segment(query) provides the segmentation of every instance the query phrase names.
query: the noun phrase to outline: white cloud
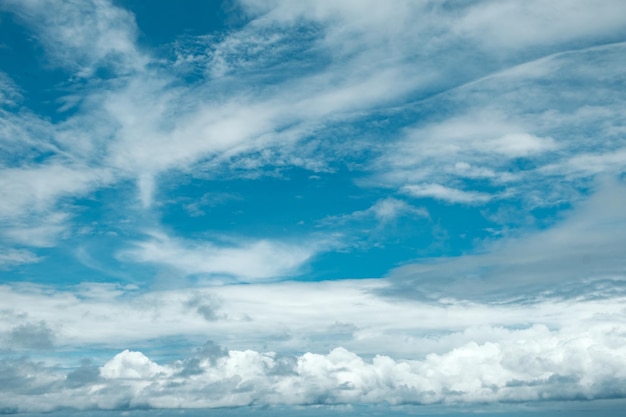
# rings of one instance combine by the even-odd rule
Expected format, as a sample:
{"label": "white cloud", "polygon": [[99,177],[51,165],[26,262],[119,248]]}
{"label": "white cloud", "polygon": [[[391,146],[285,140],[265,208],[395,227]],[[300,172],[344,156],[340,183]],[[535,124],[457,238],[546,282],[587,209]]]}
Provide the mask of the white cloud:
{"label": "white cloud", "polygon": [[110,379],[149,379],[159,374],[164,372],[164,368],[151,361],[144,355],[140,352],[125,350],[114,357],[100,368],[100,374],[103,378]]}
{"label": "white cloud", "polygon": [[[515,338],[533,338],[524,330],[535,324],[582,335],[590,329],[617,327],[623,318],[623,298],[614,287],[589,289],[573,302],[580,293],[574,291],[562,300],[559,293],[534,299],[525,304],[455,301],[449,297],[472,298],[475,289],[466,284],[461,291],[450,285],[450,293],[440,293],[437,300],[421,301],[413,287],[397,287],[387,280],[348,280],[332,282],[284,282],[269,284],[229,285],[162,291],[141,291],[120,287],[113,293],[93,297],[82,288],[59,291],[47,286],[29,286],[17,284],[0,287],[4,309],[0,314],[0,334],[9,335],[15,327],[43,321],[55,332],[55,344],[61,351],[90,349],[96,346],[107,351],[131,346],[146,348],[165,339],[199,343],[207,337],[233,349],[273,350],[279,352],[323,352],[340,345],[367,357],[382,353],[397,358],[421,358],[431,353],[442,354],[473,341],[480,344]],[[433,284],[423,283],[424,290],[432,290]],[[71,357],[54,359],[67,364]],[[446,279],[444,266],[442,280]]]}
{"label": "white cloud", "polygon": [[4,267],[22,264],[33,263],[39,262],[42,259],[33,253],[27,250],[21,249],[2,248],[0,255],[0,269]]}
{"label": "white cloud", "polygon": [[0,106],[10,106],[15,105],[17,100],[21,99],[21,95],[17,87],[11,78],[4,73],[0,71]]}
{"label": "white cloud", "polygon": [[368,210],[372,211],[376,219],[382,223],[386,223],[391,221],[404,214],[411,214],[424,217],[428,217],[428,212],[424,209],[416,208],[403,201],[392,198],[388,198],[378,201]]}
{"label": "white cloud", "polygon": [[543,296],[573,297],[591,297],[601,295],[605,290],[603,282],[609,282],[613,291],[622,291],[626,263],[623,256],[623,249],[626,245],[626,215],[623,208],[626,204],[624,184],[607,179],[596,184],[594,194],[566,215],[555,225],[545,230],[530,231],[520,236],[485,242],[482,246],[477,247],[476,254],[447,258],[432,259],[402,267],[391,273],[392,280],[396,281],[398,295],[415,296],[416,292],[424,296],[478,299],[525,299]]}
{"label": "white cloud", "polygon": [[[495,32],[501,37],[507,33],[519,35],[509,24],[515,23],[515,27],[526,25],[537,25],[538,34],[529,34],[545,44],[580,37],[587,37],[591,34],[613,34],[623,20],[623,16],[615,16],[614,12],[624,7],[618,0],[605,0],[597,2],[578,0],[573,3],[562,0],[556,1],[548,5],[535,1],[521,3],[513,0],[507,0],[498,3],[480,2],[468,5],[459,5],[452,16],[467,23],[464,31],[478,34],[487,27],[492,29],[483,36],[490,39]],[[411,21],[408,16],[421,12],[443,15],[447,11],[443,8],[430,7],[407,0],[402,0],[392,5],[379,3],[373,0],[365,1],[348,1],[337,3],[329,0],[319,1],[312,0],[295,2],[288,0],[261,1],[257,0],[243,0],[242,3],[253,13],[268,13],[267,17],[279,20],[295,20],[303,18],[332,21],[336,19],[345,19],[371,26],[380,25],[393,30],[402,31],[398,26],[411,25]],[[511,35],[506,42],[525,45],[522,39],[516,40]],[[559,21],[551,25],[539,25],[549,19],[554,19],[560,17]],[[561,36],[550,36],[551,33],[563,32]],[[587,16],[593,16],[597,19],[589,21]],[[398,22],[397,26],[391,26],[393,22]],[[582,24],[584,29],[580,30]]]}
{"label": "white cloud", "polygon": [[[432,184],[474,192],[475,181],[480,181],[482,191],[503,201],[509,199],[523,200],[526,208],[571,202],[582,181],[587,181],[597,175],[608,174],[619,175],[625,168],[623,157],[623,112],[626,107],[623,97],[613,86],[614,80],[621,78],[624,44],[618,43],[558,53],[477,79],[416,104],[414,110],[439,108],[440,113],[435,113],[405,129],[400,139],[387,149],[374,165],[374,176],[363,184],[398,188],[416,186],[421,194],[427,193]],[[583,85],[598,93],[593,100],[579,86]],[[603,62],[600,68],[595,62]]]}
{"label": "white cloud", "polygon": [[111,176],[106,171],[55,163],[35,166],[8,168],[0,169],[0,235],[9,243],[35,247],[48,247],[55,246],[58,239],[71,229],[72,208],[59,205],[60,200],[73,198],[84,195],[96,187],[106,184]]}
{"label": "white cloud", "polygon": [[10,218],[14,216],[19,216],[29,211],[44,211],[54,205],[60,197],[80,195],[101,182],[102,177],[98,171],[87,171],[83,169],[75,169],[59,164],[50,164],[31,167],[7,168],[0,170],[0,196],[2,196],[0,206],[0,218]]}
{"label": "white cloud", "polygon": [[118,283],[107,283],[83,282],[73,287],[73,291],[76,296],[82,298],[101,301],[105,300],[112,301],[117,297],[122,296],[125,294],[132,294],[138,287],[132,284],[122,285]]}
{"label": "white cloud", "polygon": [[38,158],[43,159],[47,156],[60,151],[54,140],[54,127],[50,122],[42,119],[24,109],[16,108],[0,108],[0,149],[4,150],[0,158],[0,167],[5,168],[27,168]]}
{"label": "white cloud", "polygon": [[425,184],[423,185],[407,185],[402,187],[401,191],[414,197],[429,197],[453,203],[483,203],[488,201],[493,197],[488,194],[470,191],[465,191],[444,186],[437,184]]}
{"label": "white cloud", "polygon": [[412,206],[404,201],[392,197],[388,197],[377,201],[370,207],[364,210],[360,210],[346,215],[336,216],[330,216],[322,220],[321,225],[342,225],[349,222],[354,222],[365,221],[374,219],[382,226],[394,221],[403,216],[411,216],[428,218],[429,214],[426,209]]}
{"label": "white cloud", "polygon": [[[160,366],[139,352],[123,351],[100,368],[100,377],[67,387],[64,373],[40,366],[25,367],[26,363],[4,364],[15,381],[22,381],[29,388],[39,385],[39,390],[17,396],[12,391],[14,386],[0,386],[0,398],[3,404],[22,412],[50,411],[63,407],[83,409],[116,408],[123,404],[130,408],[200,408],[287,404],[292,405],[331,404],[427,404],[440,403],[455,404],[585,399],[589,400],[624,395],[626,352],[623,335],[617,333],[609,326],[593,328],[583,334],[548,329],[544,326],[534,326],[522,332],[511,332],[506,339],[496,342],[478,343],[470,342],[441,354],[430,354],[422,359],[396,359],[378,354],[369,361],[340,346],[325,354],[307,353],[293,357],[266,352],[232,350],[209,357],[197,356]],[[46,401],[37,401],[40,395],[45,395]]]}
{"label": "white cloud", "polygon": [[232,277],[237,280],[250,281],[266,279],[273,279],[291,274],[297,274],[299,268],[325,246],[320,242],[293,244],[279,241],[263,240],[236,242],[232,244],[219,244],[206,241],[188,241],[171,238],[161,233],[152,233],[150,239],[142,242],[135,242],[134,248],[120,252],[119,256],[127,261],[152,263],[171,267],[181,271],[186,274],[207,274],[225,278]]}
{"label": "white cloud", "polygon": [[427,180],[431,178],[441,178],[449,181],[449,177],[467,177],[483,178],[504,182],[516,178],[506,171],[507,161],[522,157],[542,157],[544,153],[556,150],[558,146],[552,138],[542,138],[524,131],[528,128],[520,121],[514,120],[498,111],[481,109],[461,116],[449,118],[426,126],[407,130],[404,137],[383,157],[381,170],[386,168],[389,172],[381,172],[380,176],[392,182],[406,179]]}
{"label": "white cloud", "polygon": [[[2,6],[13,11],[36,31],[39,41],[44,44],[49,55],[54,63],[76,71],[77,75],[85,77],[91,76],[98,67],[108,68],[122,73],[140,69],[147,61],[135,44],[137,32],[134,16],[126,10],[114,6],[109,0],[78,1],[35,0],[6,0]],[[55,13],[48,12],[55,9]]]}
{"label": "white cloud", "polygon": [[[327,160],[350,153],[345,147],[364,145],[345,141],[326,141],[323,133],[334,126],[377,112],[383,106],[400,104],[408,97],[418,97],[417,104],[464,82],[466,86],[448,91],[468,113],[410,130],[404,141],[389,144],[391,149],[376,166],[381,172],[378,181],[394,187],[435,184],[454,189],[453,178],[489,178],[495,183],[517,179],[522,175],[508,172],[505,162],[518,157],[538,158],[564,148],[563,139],[533,128],[534,124],[509,109],[522,101],[531,113],[546,118],[532,106],[545,104],[552,90],[538,93],[530,73],[539,81],[547,72],[557,79],[562,68],[581,68],[577,63],[585,58],[555,58],[577,62],[571,65],[553,64],[550,70],[534,71],[527,65],[523,76],[510,70],[505,76],[484,77],[513,63],[488,48],[475,55],[469,52],[482,48],[486,28],[490,39],[503,39],[520,47],[543,45],[562,50],[570,40],[577,40],[580,16],[596,16],[598,21],[585,21],[584,36],[600,40],[621,22],[620,13],[607,13],[618,4],[604,1],[599,7],[580,1],[575,11],[561,3],[545,7],[531,7],[510,1],[499,5],[484,3],[460,7],[455,12],[405,0],[394,5],[354,2],[242,2],[252,21],[220,38],[206,36],[180,43],[185,59],[202,68],[200,80],[190,88],[176,82],[181,66],[159,62],[160,69],[149,69],[144,64],[159,61],[136,46],[137,28],[131,13],[104,1],[55,3],[55,17],[41,12],[54,3],[47,0],[31,0],[23,2],[11,1],[5,4],[33,28],[52,56],[86,76],[102,65],[112,65],[127,77],[91,85],[71,97],[79,111],[59,125],[19,134],[30,139],[45,131],[58,152],[70,157],[64,168],[76,171],[75,182],[98,169],[110,171],[108,181],[86,181],[82,187],[70,186],[50,195],[50,201],[130,178],[136,179],[143,208],[150,208],[163,174],[173,169],[198,175],[258,171],[268,166],[296,165],[316,170],[324,169]],[[526,26],[543,28],[541,39],[528,40],[509,34],[509,24],[496,24],[490,16],[500,16],[507,22],[519,11]],[[286,75],[259,79],[259,72],[273,73],[278,62],[283,68],[303,66],[301,71],[286,70]],[[311,55],[300,62],[286,61],[284,56],[305,50]],[[290,38],[283,28],[296,23],[305,25]],[[12,198],[15,211],[28,205],[26,199]],[[458,75],[459,62],[468,62],[466,75]],[[557,14],[561,17],[555,25],[542,24]],[[484,67],[474,63],[475,56],[488,59]],[[471,170],[456,170],[458,163],[471,165]],[[460,37],[469,48],[455,49]],[[531,83],[532,89],[515,87],[519,83]],[[612,63],[601,69],[608,72],[617,67]],[[12,133],[24,123],[11,123]],[[496,103],[485,105],[485,96]],[[36,117],[26,124],[36,126]],[[312,21],[322,25],[307,26]]]}
{"label": "white cloud", "polygon": [[556,146],[553,140],[549,138],[539,138],[533,135],[525,133],[515,133],[505,135],[485,144],[485,146],[492,148],[494,152],[500,153],[508,157],[522,157],[540,153],[555,149]]}
{"label": "white cloud", "polygon": [[[198,341],[198,335],[207,335],[233,348],[228,352],[212,349],[209,357],[200,356],[159,365],[140,352],[124,351],[102,365],[97,375],[82,378],[65,375],[72,359],[64,359],[64,367],[5,362],[4,374],[14,376],[12,385],[0,385],[0,401],[22,411],[46,411],[59,407],[75,407],[79,409],[130,407],[215,407],[254,404],[369,403],[472,403],[597,398],[622,394],[626,356],[624,335],[614,331],[624,322],[623,299],[612,284],[610,293],[598,288],[560,298],[558,284],[548,276],[552,273],[550,257],[572,266],[559,272],[568,281],[580,279],[570,271],[596,271],[620,280],[619,250],[622,246],[623,194],[615,183],[608,186],[558,227],[525,239],[494,246],[491,255],[466,256],[455,264],[421,265],[447,284],[438,301],[426,302],[412,299],[416,288],[399,285],[397,279],[318,282],[284,282],[271,284],[231,285],[186,290],[139,292],[133,287],[87,284],[60,292],[49,287],[18,284],[0,287],[4,308],[0,313],[0,341],[18,350],[41,345],[52,333],[59,349],[81,349],[96,345],[109,348],[132,345],[150,348],[153,341],[173,337]],[[546,293],[529,303],[460,302],[449,298],[473,298],[473,288],[464,281],[458,293],[447,281],[447,273],[484,271],[496,265],[497,276],[481,278],[480,293],[509,285],[501,279],[515,269],[500,270],[497,263],[504,259],[513,269],[517,265],[556,293]],[[586,255],[606,255],[586,260],[575,249],[597,247],[597,254],[585,249]],[[13,395],[17,380],[29,394]],[[400,272],[416,274],[416,266],[407,266]],[[428,282],[419,281],[419,288],[432,292]],[[298,352],[294,357],[266,351]],[[47,401],[38,401],[37,393],[45,393]],[[196,395],[210,386],[211,395]],[[32,325],[45,319],[46,327]]]}
{"label": "white cloud", "polygon": [[25,224],[27,222],[7,225],[4,230],[0,232],[8,241],[22,245],[34,247],[50,247],[55,246],[57,240],[64,231],[68,228],[67,223],[67,215],[63,213],[52,213],[45,217],[40,219],[34,224]]}
{"label": "white cloud", "polygon": [[600,174],[619,174],[624,171],[626,164],[626,148],[619,148],[609,152],[601,153],[596,152],[582,153],[577,154],[564,161],[542,167],[541,171],[548,174],[563,173],[574,178]]}
{"label": "white cloud", "polygon": [[486,48],[496,48],[510,51],[530,47],[537,47],[562,42],[572,42],[583,39],[614,39],[623,33],[623,16],[626,11],[624,4],[618,0],[591,1],[587,0],[559,0],[546,3],[538,0],[524,1],[505,0],[497,2],[482,2],[473,4],[459,20],[454,28],[460,35],[474,38],[485,44]]}

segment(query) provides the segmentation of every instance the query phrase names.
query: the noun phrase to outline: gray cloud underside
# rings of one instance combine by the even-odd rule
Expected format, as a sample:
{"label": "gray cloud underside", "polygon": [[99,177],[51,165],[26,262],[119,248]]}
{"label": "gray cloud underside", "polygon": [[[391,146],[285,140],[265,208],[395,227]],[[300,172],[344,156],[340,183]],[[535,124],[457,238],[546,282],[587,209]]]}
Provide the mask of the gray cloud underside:
{"label": "gray cloud underside", "polygon": [[[556,400],[585,400],[626,397],[626,339],[623,297],[605,296],[600,299],[547,299],[524,305],[483,304],[445,299],[437,303],[381,297],[379,291],[389,284],[378,279],[334,282],[239,285],[135,294],[137,289],[109,284],[85,284],[66,292],[40,286],[18,285],[0,287],[7,305],[3,306],[0,337],[6,355],[0,366],[0,402],[11,410],[23,412],[49,411],[62,408],[91,409],[217,407],[276,404],[297,405],[324,404],[464,404]],[[233,347],[229,351],[209,342],[186,359],[153,361],[139,351],[158,351],[171,340],[195,341],[202,335]],[[98,359],[77,367],[76,352],[98,352]],[[138,352],[126,350],[113,356],[120,346],[141,346]]]}
{"label": "gray cloud underside", "polygon": [[4,408],[20,412],[50,411],[59,409],[180,408],[204,408],[272,404],[302,405],[311,404],[392,404],[475,403],[620,398],[626,396],[626,334],[611,326],[597,327],[583,334],[551,330],[544,326],[535,326],[512,338],[495,343],[468,343],[443,354],[430,354],[421,360],[395,360],[387,356],[377,356],[367,360],[343,348],[336,348],[326,354],[281,355],[271,352],[223,350],[210,344],[192,357],[162,365],[155,363],[140,352],[124,350],[99,367],[88,365],[69,370],[21,359],[4,359],[0,364],[0,401]]}
{"label": "gray cloud underside", "polygon": [[450,298],[478,300],[520,301],[525,302],[542,298],[584,299],[626,292],[626,260],[624,249],[626,245],[626,189],[623,183],[606,179],[595,185],[593,194],[564,215],[560,221],[549,229],[529,231],[520,236],[511,236],[492,241],[484,242],[478,253],[464,256],[433,259],[407,265],[392,271],[389,278],[394,284],[384,290],[387,294],[402,297]]}
{"label": "gray cloud underside", "polygon": [[420,358],[431,353],[441,354],[469,343],[498,343],[502,340],[530,337],[516,331],[538,325],[584,335],[590,329],[624,326],[623,298],[607,292],[596,297],[555,299],[549,298],[525,304],[481,303],[449,299],[433,302],[379,296],[395,287],[384,280],[358,280],[337,282],[230,285],[182,290],[157,291],[140,294],[135,290],[112,285],[86,284],[71,291],[57,291],[47,287],[14,285],[0,287],[0,296],[4,301],[0,316],[0,349],[9,352],[28,352],[54,356],[55,351],[82,351],[99,347],[109,352],[124,346],[134,346],[146,350],[156,341],[166,344],[178,339],[184,345],[210,338],[233,349],[273,350],[279,352],[323,352],[340,345],[365,357],[379,353],[402,358]]}

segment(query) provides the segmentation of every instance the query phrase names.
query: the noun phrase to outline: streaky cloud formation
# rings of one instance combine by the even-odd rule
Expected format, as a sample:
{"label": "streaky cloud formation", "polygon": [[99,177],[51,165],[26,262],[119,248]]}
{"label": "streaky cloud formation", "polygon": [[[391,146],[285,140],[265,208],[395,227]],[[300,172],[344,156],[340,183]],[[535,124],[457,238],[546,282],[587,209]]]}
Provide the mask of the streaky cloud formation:
{"label": "streaky cloud formation", "polygon": [[465,299],[528,299],[535,297],[568,297],[576,293],[578,298],[605,296],[618,293],[622,294],[625,288],[623,272],[626,268],[623,250],[626,244],[626,238],[623,232],[626,228],[626,215],[623,209],[626,205],[626,190],[622,184],[607,180],[598,184],[595,194],[582,203],[578,209],[564,218],[558,225],[546,230],[535,230],[524,235],[483,243],[482,253],[454,258],[440,258],[399,268],[391,273],[390,279],[397,285],[397,295],[436,297],[451,297]]}
{"label": "streaky cloud formation", "polygon": [[135,262],[148,262],[169,265],[188,274],[203,274],[239,277],[248,280],[258,280],[283,276],[290,274],[310,258],[323,246],[323,242],[306,244],[289,244],[264,240],[243,243],[233,247],[217,246],[204,241],[200,243],[178,241],[160,233],[153,233],[150,240],[135,243],[135,247],[120,253],[120,257],[129,259]]}

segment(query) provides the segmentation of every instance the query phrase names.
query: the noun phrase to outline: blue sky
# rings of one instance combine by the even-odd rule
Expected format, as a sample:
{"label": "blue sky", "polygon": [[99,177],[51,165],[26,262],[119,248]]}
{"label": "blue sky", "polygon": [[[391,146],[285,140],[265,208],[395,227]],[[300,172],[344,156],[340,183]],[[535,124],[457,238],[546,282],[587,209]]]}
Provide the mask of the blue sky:
{"label": "blue sky", "polygon": [[50,411],[142,415],[203,415],[227,408],[232,415],[425,415],[552,415],[617,415],[626,396],[626,174],[626,4],[616,0],[422,2],[248,0],[203,2],[188,0],[0,0],[0,412],[36,415]]}

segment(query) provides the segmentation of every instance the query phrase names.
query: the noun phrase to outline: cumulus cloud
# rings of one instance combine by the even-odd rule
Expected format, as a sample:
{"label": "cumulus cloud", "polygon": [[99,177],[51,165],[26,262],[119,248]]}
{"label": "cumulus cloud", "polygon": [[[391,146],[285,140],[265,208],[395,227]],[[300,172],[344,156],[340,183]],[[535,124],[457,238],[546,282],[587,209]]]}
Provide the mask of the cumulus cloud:
{"label": "cumulus cloud", "polygon": [[144,355],[140,352],[133,352],[125,350],[114,357],[103,366],[100,370],[100,375],[106,379],[149,379],[163,372],[163,368],[151,361]]}
{"label": "cumulus cloud", "polygon": [[[21,360],[3,362],[5,384],[0,382],[0,396],[4,405],[20,412],[49,411],[62,408],[91,409],[115,408],[124,403],[129,408],[205,408],[256,405],[361,404],[388,404],[479,403],[613,398],[625,396],[624,383],[626,379],[626,351],[623,334],[616,333],[611,326],[594,328],[582,335],[538,325],[519,333],[511,332],[508,338],[497,342],[476,343],[470,342],[441,354],[429,354],[421,359],[397,359],[379,354],[368,360],[340,346],[325,354],[307,353],[296,356],[282,356],[272,352],[229,350],[211,358],[196,356],[195,373],[183,372],[189,367],[189,359],[179,360],[163,365],[157,364],[140,352],[125,350],[100,367],[99,378],[86,379],[83,384],[68,385],[63,382],[69,378],[65,372]],[[37,401],[41,393],[32,388],[37,386],[45,388],[46,401]],[[7,376],[22,381],[21,385],[6,385]]]}

